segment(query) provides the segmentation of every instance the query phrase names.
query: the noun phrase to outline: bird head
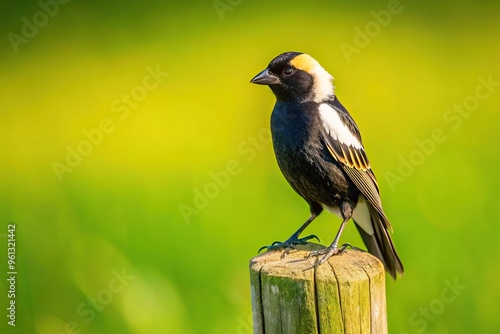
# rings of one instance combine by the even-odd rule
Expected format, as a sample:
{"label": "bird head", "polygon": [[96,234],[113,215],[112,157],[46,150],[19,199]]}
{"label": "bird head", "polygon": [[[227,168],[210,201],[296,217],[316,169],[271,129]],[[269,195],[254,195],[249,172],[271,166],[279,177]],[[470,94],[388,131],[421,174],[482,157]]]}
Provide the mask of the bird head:
{"label": "bird head", "polygon": [[255,76],[250,82],[262,85],[268,85],[272,90],[278,101],[285,102],[296,102],[313,101],[319,103],[328,99],[333,98],[334,94],[333,78],[315,59],[308,55],[300,52],[285,52],[274,58],[269,64],[267,68]]}

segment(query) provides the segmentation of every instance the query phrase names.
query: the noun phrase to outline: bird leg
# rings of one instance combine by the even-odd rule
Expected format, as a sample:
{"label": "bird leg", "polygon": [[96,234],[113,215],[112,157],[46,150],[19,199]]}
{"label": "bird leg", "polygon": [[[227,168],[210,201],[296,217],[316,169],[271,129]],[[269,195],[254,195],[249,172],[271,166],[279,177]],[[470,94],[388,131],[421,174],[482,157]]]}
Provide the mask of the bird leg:
{"label": "bird leg", "polygon": [[267,251],[285,248],[289,248],[294,249],[298,245],[302,245],[306,244],[308,240],[315,238],[319,241],[319,238],[315,235],[310,235],[302,238],[298,238],[303,231],[318,215],[317,213],[311,213],[311,215],[305,223],[289,238],[283,242],[275,241],[270,245],[261,247],[258,252],[262,251],[263,249],[267,249]]}
{"label": "bird leg", "polygon": [[320,265],[327,261],[331,256],[341,254],[348,248],[352,246],[349,244],[345,244],[338,248],[338,243],[341,235],[346,224],[352,216],[352,210],[349,205],[345,203],[342,207],[342,212],[343,220],[337,233],[336,236],[331,244],[328,248],[320,249],[322,250],[313,251],[307,255],[306,259],[317,256],[322,255],[324,256],[318,261],[317,261],[316,265]]}

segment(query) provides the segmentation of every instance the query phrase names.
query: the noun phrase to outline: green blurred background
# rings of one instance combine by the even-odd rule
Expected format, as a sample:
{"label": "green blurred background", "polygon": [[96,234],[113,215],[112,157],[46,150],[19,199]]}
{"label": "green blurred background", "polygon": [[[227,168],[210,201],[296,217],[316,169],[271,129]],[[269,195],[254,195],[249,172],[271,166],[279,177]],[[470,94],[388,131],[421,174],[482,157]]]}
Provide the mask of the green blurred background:
{"label": "green blurred background", "polygon": [[[393,237],[407,272],[402,280],[387,280],[388,321],[391,333],[496,333],[500,332],[499,233],[498,187],[500,78],[499,3],[492,1],[403,1],[399,5],[385,1],[356,2],[316,1],[190,1],[185,3],[153,2],[72,1],[47,8],[54,15],[40,14],[43,6],[34,1],[3,1],[0,7],[2,40],[0,50],[2,106],[0,116],[0,270],[1,333],[251,333],[248,262],[260,246],[287,238],[308,216],[308,206],[292,191],[277,168],[268,135],[269,116],[275,99],[269,89],[249,84],[249,80],[281,52],[295,50],[309,53],[334,75],[338,96],[357,121],[380,184],[384,206],[395,230]],[[17,327],[7,326],[6,236],[8,223],[17,223]],[[306,231],[317,234],[325,244],[332,240],[341,221],[325,213]],[[341,241],[363,245],[352,223],[346,230]],[[80,159],[74,156],[65,161],[70,150],[84,152]],[[148,74],[157,70],[157,82]],[[24,27],[34,21],[40,27]],[[90,145],[86,133],[94,135]]]}

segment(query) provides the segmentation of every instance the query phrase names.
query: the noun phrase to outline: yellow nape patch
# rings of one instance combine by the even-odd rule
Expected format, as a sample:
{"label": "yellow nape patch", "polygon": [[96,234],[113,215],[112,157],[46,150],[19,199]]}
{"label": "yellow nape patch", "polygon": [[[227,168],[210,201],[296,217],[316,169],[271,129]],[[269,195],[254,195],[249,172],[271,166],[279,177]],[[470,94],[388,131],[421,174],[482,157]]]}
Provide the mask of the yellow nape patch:
{"label": "yellow nape patch", "polygon": [[297,69],[305,71],[309,73],[312,73],[318,65],[318,63],[315,59],[310,56],[306,54],[300,54],[290,61],[290,65],[294,66]]}

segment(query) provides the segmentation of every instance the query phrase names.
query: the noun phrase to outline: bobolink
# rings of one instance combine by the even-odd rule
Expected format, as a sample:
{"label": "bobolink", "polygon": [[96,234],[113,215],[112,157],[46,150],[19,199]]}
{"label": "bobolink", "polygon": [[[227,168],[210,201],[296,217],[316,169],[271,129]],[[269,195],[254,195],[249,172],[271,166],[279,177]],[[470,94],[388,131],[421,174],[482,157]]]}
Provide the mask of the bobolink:
{"label": "bobolink", "polygon": [[392,228],[383,210],[376,179],[367,157],[357,125],[335,95],[332,76],[311,56],[298,52],[286,52],[273,59],[267,68],[254,77],[252,83],[269,86],[277,99],[271,117],[271,129],[274,150],[279,167],[292,188],[308,202],[310,209],[310,218],[286,241],[266,248],[291,247],[305,243],[315,236],[299,238],[300,234],[324,209],[339,216],[343,219],[336,237],[328,248],[312,252],[311,256],[323,255],[316,264],[320,265],[333,255],[343,251],[344,247],[338,247],[339,238],[348,220],[352,218],[369,252],[379,258],[393,278],[403,273],[403,266],[397,254],[389,233]]}

